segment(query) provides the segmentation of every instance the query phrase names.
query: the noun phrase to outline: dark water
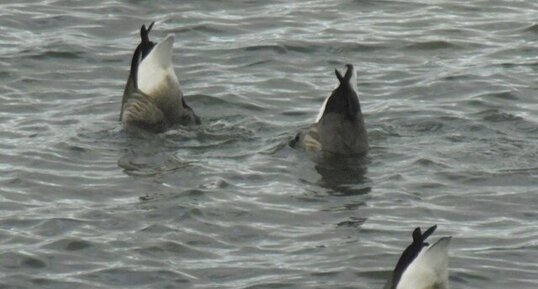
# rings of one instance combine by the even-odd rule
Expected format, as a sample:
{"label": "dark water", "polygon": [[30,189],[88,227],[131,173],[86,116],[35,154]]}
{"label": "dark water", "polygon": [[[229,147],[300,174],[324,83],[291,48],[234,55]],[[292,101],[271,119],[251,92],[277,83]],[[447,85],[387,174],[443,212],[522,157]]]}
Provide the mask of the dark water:
{"label": "dark water", "polygon": [[[381,288],[415,226],[439,225],[436,236],[454,235],[450,253],[451,288],[536,288],[538,280],[538,104],[538,3],[532,0],[507,1],[183,1],[19,1],[0,5],[0,288]],[[156,21],[153,37],[157,40],[172,32],[175,36],[175,67],[188,101],[204,121],[200,127],[185,127],[158,135],[127,135],[117,121],[123,88],[140,24]],[[315,118],[319,107],[336,82],[332,69],[353,62],[358,70],[358,87],[372,148],[367,160],[322,158],[286,147],[286,141]]]}

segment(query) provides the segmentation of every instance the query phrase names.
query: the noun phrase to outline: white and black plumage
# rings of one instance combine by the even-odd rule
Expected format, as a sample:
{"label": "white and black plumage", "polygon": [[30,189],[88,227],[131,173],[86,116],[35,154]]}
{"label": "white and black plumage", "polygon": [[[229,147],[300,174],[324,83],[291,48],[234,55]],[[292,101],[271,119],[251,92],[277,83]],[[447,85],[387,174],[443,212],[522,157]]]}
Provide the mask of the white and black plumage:
{"label": "white and black plumage", "polygon": [[174,36],[170,34],[161,42],[155,43],[149,40],[149,34],[154,23],[151,23],[147,29],[143,24],[140,31],[141,41],[135,50],[132,59],[129,77],[124,91],[120,116],[120,120],[126,128],[132,126],[155,131],[163,131],[176,124],[199,124],[200,120],[186,103],[177,77],[172,66],[172,55]]}
{"label": "white and black plumage", "polygon": [[369,148],[367,133],[359,101],[356,90],[356,73],[354,67],[350,64],[346,64],[347,70],[344,76],[336,69],[334,70],[339,82],[338,87],[326,99],[319,112],[315,123],[307,128],[299,132],[296,136],[289,144],[293,147],[299,147],[307,150],[328,152],[332,153],[349,155],[354,154],[366,154]]}
{"label": "white and black plumage", "polygon": [[435,230],[437,226],[432,226],[422,234],[420,228],[417,227],[412,233],[413,241],[403,252],[399,259],[390,279],[386,283],[384,289],[448,289],[448,249],[451,237],[443,237],[431,245],[425,241]]}

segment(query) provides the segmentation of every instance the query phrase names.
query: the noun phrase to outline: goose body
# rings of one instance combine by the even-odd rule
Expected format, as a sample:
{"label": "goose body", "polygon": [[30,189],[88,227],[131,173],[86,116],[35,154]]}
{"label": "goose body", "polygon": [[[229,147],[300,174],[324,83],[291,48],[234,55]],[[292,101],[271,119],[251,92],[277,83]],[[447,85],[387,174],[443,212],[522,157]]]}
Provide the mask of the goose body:
{"label": "goose body", "polygon": [[366,129],[359,102],[356,90],[356,75],[354,67],[348,63],[346,73],[343,77],[338,70],[334,70],[339,82],[338,87],[325,100],[319,112],[314,124],[305,129],[300,131],[290,143],[291,147],[298,147],[312,151],[321,151],[339,154],[365,154],[369,149]]}
{"label": "goose body", "polygon": [[170,34],[161,42],[157,43],[149,41],[149,33],[154,23],[147,28],[143,25],[140,30],[141,40],[133,55],[129,77],[124,92],[120,116],[120,120],[126,128],[133,126],[156,131],[163,131],[176,124],[185,124],[200,123],[199,119],[194,112],[186,103],[179,82],[172,65],[172,59],[174,36]]}
{"label": "goose body", "polygon": [[451,237],[443,237],[431,245],[425,241],[433,232],[436,228],[436,226],[431,227],[422,234],[420,228],[416,228],[413,233],[413,241],[402,254],[393,272],[391,277],[387,282],[384,289],[448,289],[448,249]]}

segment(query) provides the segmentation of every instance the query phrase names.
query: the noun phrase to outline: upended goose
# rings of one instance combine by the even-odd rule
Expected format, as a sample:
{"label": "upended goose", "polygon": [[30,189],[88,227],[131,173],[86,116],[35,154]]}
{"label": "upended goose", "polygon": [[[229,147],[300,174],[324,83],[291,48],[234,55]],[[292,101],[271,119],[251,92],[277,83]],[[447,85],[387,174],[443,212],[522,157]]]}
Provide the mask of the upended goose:
{"label": "upended goose", "polygon": [[448,289],[448,248],[451,238],[450,236],[441,238],[436,242],[430,245],[425,241],[435,230],[437,226],[432,226],[422,234],[420,228],[417,227],[412,233],[413,241],[403,252],[399,259],[390,279],[386,283],[384,289]]}
{"label": "upended goose", "polygon": [[176,124],[199,124],[200,120],[186,103],[177,77],[172,66],[172,55],[174,36],[170,34],[161,42],[155,43],[149,40],[149,33],[155,22],[152,22],[147,29],[143,24],[140,31],[141,41],[135,50],[132,58],[130,72],[123,95],[120,120],[125,128],[136,127],[161,132]]}
{"label": "upended goose", "polygon": [[290,146],[302,148],[311,151],[321,151],[339,154],[366,154],[369,148],[366,129],[357,93],[356,84],[356,73],[354,67],[350,64],[346,64],[347,70],[344,76],[336,69],[334,70],[339,82],[338,87],[325,100],[319,112],[315,123],[309,127],[299,132],[294,139],[290,141]]}

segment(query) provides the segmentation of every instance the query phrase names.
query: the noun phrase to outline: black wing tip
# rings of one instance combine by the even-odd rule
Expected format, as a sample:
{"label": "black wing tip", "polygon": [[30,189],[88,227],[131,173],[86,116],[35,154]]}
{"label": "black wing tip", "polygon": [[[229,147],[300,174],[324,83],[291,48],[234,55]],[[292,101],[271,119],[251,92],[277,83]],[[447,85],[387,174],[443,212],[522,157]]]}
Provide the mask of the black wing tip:
{"label": "black wing tip", "polygon": [[422,240],[422,235],[420,227],[416,227],[412,233],[413,242],[421,242]]}
{"label": "black wing tip", "polygon": [[344,79],[340,72],[339,73],[338,69],[335,68],[335,74],[340,83],[343,83],[344,81]]}
{"label": "black wing tip", "polygon": [[425,240],[437,229],[437,225],[434,225],[432,226],[425,231],[422,236],[423,236],[423,240]]}
{"label": "black wing tip", "polygon": [[341,84],[350,84],[350,81],[353,75],[354,68],[352,64],[346,64],[345,66],[347,69],[345,74],[343,77],[339,70],[335,68],[335,74]]}
{"label": "black wing tip", "polygon": [[140,29],[140,37],[141,35],[142,42],[150,42],[149,38],[149,34],[155,23],[154,21],[152,22],[151,22],[149,26],[146,28],[145,24],[142,25]]}
{"label": "black wing tip", "polygon": [[147,29],[145,25],[146,24],[142,24],[141,29],[143,31],[149,33],[154,25],[155,23],[155,21],[153,21],[148,25]]}
{"label": "black wing tip", "polygon": [[345,78],[348,83],[351,79],[353,75],[354,68],[352,64],[346,64],[347,70],[344,78]]}
{"label": "black wing tip", "polygon": [[416,227],[413,232],[412,234],[413,240],[413,242],[420,243],[422,243],[436,230],[437,226],[438,225],[434,225],[430,227],[423,233],[421,233],[421,229],[420,227]]}
{"label": "black wing tip", "polygon": [[148,27],[147,30],[148,34],[150,32],[155,23],[155,21],[152,21]]}

